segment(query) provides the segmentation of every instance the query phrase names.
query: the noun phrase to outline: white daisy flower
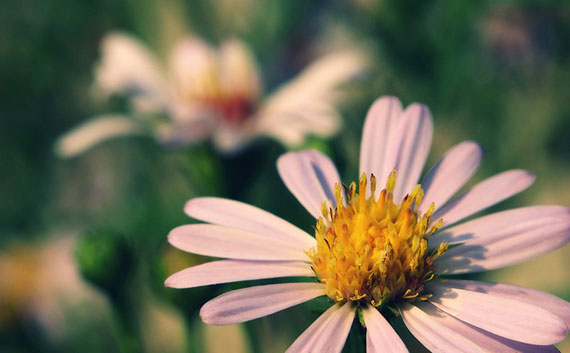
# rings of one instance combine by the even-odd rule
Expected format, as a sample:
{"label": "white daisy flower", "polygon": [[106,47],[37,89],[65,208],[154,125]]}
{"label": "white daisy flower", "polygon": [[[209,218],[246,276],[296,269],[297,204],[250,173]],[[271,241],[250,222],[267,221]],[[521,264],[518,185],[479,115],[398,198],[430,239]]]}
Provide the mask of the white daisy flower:
{"label": "white daisy flower", "polygon": [[[298,76],[268,96],[264,97],[258,66],[250,50],[245,43],[234,39],[226,41],[217,49],[194,37],[181,40],[173,49],[165,69],[160,61],[143,43],[128,35],[120,33],[112,33],[104,38],[102,45],[102,58],[96,70],[96,89],[105,95],[122,94],[129,97],[134,112],[129,116],[111,114],[97,117],[87,121],[62,137],[57,144],[56,151],[61,157],[70,157],[81,153],[103,140],[128,134],[153,134],[163,143],[170,145],[185,144],[211,138],[221,152],[231,152],[237,150],[258,136],[270,136],[288,146],[300,145],[308,135],[330,136],[338,130],[341,120],[334,104],[342,97],[339,86],[363,72],[366,66],[363,54],[356,51],[346,51],[330,54],[315,61]],[[166,116],[166,121],[158,122],[156,116]]]}
{"label": "white daisy flower", "polygon": [[[566,338],[570,321],[570,303],[549,294],[512,285],[453,279],[443,280],[441,276],[478,272],[511,265],[556,249],[570,241],[570,209],[559,206],[533,206],[503,211],[460,223],[474,214],[522,191],[532,184],[534,176],[525,170],[510,170],[484,180],[457,197],[451,198],[476,171],[483,154],[475,142],[463,142],[450,149],[418,183],[431,143],[433,125],[430,111],[423,105],[413,104],[403,110],[398,98],[382,97],[373,104],[366,119],[361,146],[359,182],[344,188],[332,160],[317,151],[289,152],[278,160],[278,170],[287,187],[316,219],[315,237],[271,214],[247,204],[219,198],[199,198],[188,201],[184,211],[191,217],[210,223],[180,226],[169,233],[169,243],[184,251],[228,259],[202,264],[173,274],[164,282],[168,287],[185,288],[237,281],[294,276],[314,277],[317,282],[272,284],[231,291],[206,303],[199,312],[205,323],[217,325],[233,324],[258,318],[324,295],[335,303],[310,326],[289,348],[287,352],[341,352],[355,316],[359,315],[366,327],[367,352],[407,352],[406,347],[385,318],[384,313],[400,315],[410,332],[428,349],[435,352],[556,352],[554,344]],[[387,185],[382,191],[377,185]]]}

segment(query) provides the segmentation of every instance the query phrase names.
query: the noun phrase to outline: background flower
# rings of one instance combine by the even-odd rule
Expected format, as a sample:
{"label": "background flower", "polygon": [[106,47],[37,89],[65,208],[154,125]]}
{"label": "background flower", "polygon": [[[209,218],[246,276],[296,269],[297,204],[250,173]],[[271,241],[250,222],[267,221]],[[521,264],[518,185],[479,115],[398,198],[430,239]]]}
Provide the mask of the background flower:
{"label": "background flower", "polygon": [[101,60],[96,69],[95,89],[103,96],[118,94],[128,97],[133,110],[130,116],[104,116],[94,118],[63,136],[56,147],[57,154],[63,157],[70,157],[83,152],[98,142],[123,135],[149,133],[168,146],[185,145],[211,138],[218,149],[224,152],[231,152],[240,149],[251,140],[260,136],[271,136],[287,146],[298,146],[312,135],[327,137],[335,133],[341,124],[336,106],[342,101],[341,87],[365,71],[366,66],[364,54],[356,50],[339,52],[326,55],[313,62],[296,77],[265,98],[263,91],[260,73],[252,52],[244,42],[234,39],[226,40],[216,49],[195,36],[180,40],[173,48],[165,65],[142,43],[133,37],[122,33],[110,33],[102,40]]}

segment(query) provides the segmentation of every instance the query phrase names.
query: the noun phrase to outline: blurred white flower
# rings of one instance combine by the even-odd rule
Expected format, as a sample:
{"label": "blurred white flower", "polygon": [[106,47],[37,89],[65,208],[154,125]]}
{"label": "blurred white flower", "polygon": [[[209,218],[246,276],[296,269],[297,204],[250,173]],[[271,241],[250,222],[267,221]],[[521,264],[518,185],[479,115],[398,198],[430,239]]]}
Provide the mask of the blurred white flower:
{"label": "blurred white flower", "polygon": [[230,291],[206,303],[199,313],[207,324],[224,325],[252,320],[325,295],[334,303],[290,347],[286,352],[341,352],[356,314],[366,326],[366,352],[407,352],[407,348],[383,314],[400,315],[409,331],[431,352],[556,352],[555,344],[567,336],[570,320],[570,303],[547,293],[510,285],[466,280],[444,279],[440,276],[481,272],[511,265],[554,250],[570,242],[570,209],[562,206],[533,206],[499,212],[464,222],[469,217],[524,190],[534,182],[534,175],[524,170],[510,170],[484,180],[459,196],[453,198],[478,168],[482,155],[480,147],[472,141],[462,142],[449,150],[418,184],[431,144],[433,124],[429,110],[424,105],[412,104],[404,110],[397,98],[383,97],[372,106],[365,122],[361,146],[359,182],[344,186],[332,161],[321,153],[311,150],[287,153],[278,160],[278,170],[286,186],[316,220],[315,238],[284,220],[255,207],[235,201],[217,198],[199,198],[188,201],[184,211],[191,217],[209,223],[180,226],[170,232],[169,241],[174,247],[193,253],[227,259],[198,265],[173,274],[164,282],[168,287],[182,288],[249,280],[288,277],[313,277],[313,282],[294,282],[264,285]]}
{"label": "blurred white flower", "polygon": [[[235,152],[257,136],[268,136],[278,140],[287,146],[299,145],[309,135],[330,136],[338,130],[341,121],[336,106],[342,96],[339,86],[363,72],[366,66],[363,54],[355,50],[332,53],[315,61],[298,76],[268,96],[264,96],[259,70],[251,51],[243,42],[234,39],[223,42],[219,48],[213,48],[198,38],[192,37],[181,40],[172,50],[167,65],[162,65],[149,49],[136,39],[123,33],[113,33],[104,38],[102,46],[102,58],[96,70],[96,90],[105,96],[119,94],[129,96],[133,111],[129,116],[112,116],[95,117],[64,135],[58,142],[56,149],[59,156],[68,157],[84,152],[92,146],[106,139],[122,135],[148,133],[154,134],[158,140],[167,145],[180,145],[211,138],[221,152]],[[167,118],[159,122],[157,116]]]}
{"label": "blurred white flower", "polygon": [[50,339],[59,339],[69,331],[69,317],[73,311],[77,318],[84,314],[77,308],[83,308],[87,306],[101,314],[99,318],[107,316],[104,298],[94,291],[82,281],[77,271],[73,255],[75,240],[66,234],[65,236],[51,237],[40,242],[16,244],[2,249],[0,253],[0,327],[14,320],[30,320],[39,325],[48,335]]}

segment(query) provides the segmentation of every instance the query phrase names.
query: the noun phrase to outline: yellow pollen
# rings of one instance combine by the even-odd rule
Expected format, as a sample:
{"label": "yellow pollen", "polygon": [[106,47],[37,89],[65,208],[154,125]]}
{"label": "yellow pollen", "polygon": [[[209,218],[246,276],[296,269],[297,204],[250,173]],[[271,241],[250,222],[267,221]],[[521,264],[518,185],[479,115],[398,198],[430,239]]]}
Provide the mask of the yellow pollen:
{"label": "yellow pollen", "polygon": [[375,198],[376,186],[376,179],[373,174],[368,181],[364,173],[359,180],[358,193],[354,182],[344,189],[347,200],[342,199],[343,190],[340,184],[335,185],[336,208],[329,208],[323,203],[322,216],[317,220],[316,231],[317,246],[308,252],[312,262],[312,267],[320,282],[324,283],[328,297],[337,302],[350,301],[365,301],[375,306],[380,306],[396,300],[426,300],[430,295],[423,292],[425,283],[435,278],[433,261],[446,251],[448,244],[444,242],[437,249],[430,251],[428,247],[428,239],[442,224],[442,220],[430,225],[430,217],[436,207],[433,203],[422,216],[418,208],[424,195],[420,185],[416,185],[399,205],[393,201],[393,192],[396,180],[396,172],[392,171],[384,188]]}

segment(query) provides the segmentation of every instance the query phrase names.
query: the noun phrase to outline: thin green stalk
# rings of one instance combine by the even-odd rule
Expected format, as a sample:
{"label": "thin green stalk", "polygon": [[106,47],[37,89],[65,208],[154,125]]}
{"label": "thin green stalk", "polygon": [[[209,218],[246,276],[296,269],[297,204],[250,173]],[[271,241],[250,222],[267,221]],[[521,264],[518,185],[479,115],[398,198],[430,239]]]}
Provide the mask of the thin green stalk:
{"label": "thin green stalk", "polygon": [[185,315],[186,319],[187,335],[187,349],[188,353],[202,353],[205,351],[205,347],[204,332],[203,332],[200,319],[193,315],[191,316]]}
{"label": "thin green stalk", "polygon": [[136,353],[144,351],[138,323],[141,320],[138,320],[135,307],[137,306],[130,299],[126,293],[122,293],[117,295],[111,295],[110,298],[114,319],[114,326],[118,336],[119,350],[122,353]]}
{"label": "thin green stalk", "polygon": [[254,322],[249,321],[251,322],[245,322],[244,325],[245,332],[249,343],[250,351],[252,353],[260,353],[264,352],[262,350],[260,341],[259,341]]}

